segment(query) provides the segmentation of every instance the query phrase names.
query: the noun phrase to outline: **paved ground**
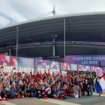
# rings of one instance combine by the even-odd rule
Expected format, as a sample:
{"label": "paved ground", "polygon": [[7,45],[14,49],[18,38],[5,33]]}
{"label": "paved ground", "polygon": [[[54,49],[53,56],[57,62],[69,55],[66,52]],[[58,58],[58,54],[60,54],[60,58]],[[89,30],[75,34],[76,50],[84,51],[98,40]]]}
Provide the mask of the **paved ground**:
{"label": "paved ground", "polygon": [[103,96],[99,97],[98,95],[94,93],[94,96],[85,96],[81,98],[77,99],[71,97],[68,99],[64,100],[56,99],[58,100],[54,99],[41,99],[31,98],[17,99],[6,101],[2,101],[1,100],[0,105],[105,105],[105,92],[103,92]]}

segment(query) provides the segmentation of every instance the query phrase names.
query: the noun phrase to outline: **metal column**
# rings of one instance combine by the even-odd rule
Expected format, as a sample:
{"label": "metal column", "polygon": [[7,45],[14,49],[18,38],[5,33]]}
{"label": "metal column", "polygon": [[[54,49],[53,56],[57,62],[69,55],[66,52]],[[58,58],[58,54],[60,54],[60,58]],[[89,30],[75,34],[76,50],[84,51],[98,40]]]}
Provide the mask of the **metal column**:
{"label": "metal column", "polygon": [[9,56],[11,56],[11,49],[9,49]]}
{"label": "metal column", "polygon": [[55,35],[53,35],[53,56],[55,56]]}
{"label": "metal column", "polygon": [[[16,55],[18,58],[18,37],[19,31],[19,27],[17,25],[16,30]],[[19,73],[19,66],[17,66],[17,69]]]}
{"label": "metal column", "polygon": [[79,71],[79,65],[77,65],[77,71]]}
{"label": "metal column", "polygon": [[64,19],[64,63],[65,61],[65,17]]}
{"label": "metal column", "polygon": [[90,76],[92,79],[92,70],[90,65]]}
{"label": "metal column", "polygon": [[16,32],[16,56],[18,56],[18,37],[19,31],[19,27],[17,25]]}
{"label": "metal column", "polygon": [[[53,56],[55,56],[55,37],[57,37],[57,35],[51,35],[53,38]],[[54,58],[53,60],[55,60]]]}
{"label": "metal column", "polygon": [[11,55],[11,42],[9,46],[10,46],[9,52],[10,57]]}
{"label": "metal column", "polygon": [[34,73],[36,74],[38,71],[37,67],[38,63],[38,59],[34,59]]}

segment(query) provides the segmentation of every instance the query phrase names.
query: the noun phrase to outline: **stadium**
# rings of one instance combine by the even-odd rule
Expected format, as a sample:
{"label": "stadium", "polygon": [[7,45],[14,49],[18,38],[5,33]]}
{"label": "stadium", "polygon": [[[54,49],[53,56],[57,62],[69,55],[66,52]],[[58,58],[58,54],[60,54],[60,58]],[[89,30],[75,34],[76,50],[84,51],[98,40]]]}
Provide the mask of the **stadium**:
{"label": "stadium", "polygon": [[[31,102],[32,105],[36,104],[41,105],[48,104],[55,105],[65,105],[63,104],[70,105],[68,104],[77,105],[98,105],[97,103],[102,104],[98,102],[103,102],[105,95],[104,91],[105,89],[105,29],[105,12],[76,13],[75,14],[59,15],[55,15],[57,11],[53,10],[52,12],[54,16],[44,17],[38,18],[31,20],[26,21],[19,23],[13,24],[12,21],[7,25],[0,28],[0,88],[0,104],[4,105],[13,103],[13,105],[24,104],[28,105]],[[25,98],[20,101],[16,100],[21,98]],[[75,98],[79,98],[79,100],[75,100]],[[96,98],[100,96],[104,97]],[[44,101],[43,99],[49,99]],[[62,102],[61,99],[65,99]],[[14,99],[14,101],[9,101]],[[37,100],[42,99],[39,101]]]}
{"label": "stadium", "polygon": [[[0,45],[0,53],[3,54],[7,53],[5,54],[12,56],[31,57],[31,58],[36,57],[43,57],[43,59],[52,59],[52,58],[58,61],[63,62],[64,60],[64,55],[104,55],[105,53],[104,44],[105,46],[105,12],[92,12],[90,13],[82,13],[63,15],[54,16],[35,19],[20,23],[15,24],[11,24],[0,28],[0,40],[1,38]],[[64,53],[64,49],[65,47],[65,51]]]}

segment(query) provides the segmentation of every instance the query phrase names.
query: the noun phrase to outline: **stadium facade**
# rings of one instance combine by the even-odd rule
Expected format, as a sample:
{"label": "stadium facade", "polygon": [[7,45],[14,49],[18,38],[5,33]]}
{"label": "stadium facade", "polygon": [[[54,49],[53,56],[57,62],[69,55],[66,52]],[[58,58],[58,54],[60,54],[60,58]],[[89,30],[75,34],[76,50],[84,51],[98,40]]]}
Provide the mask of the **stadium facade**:
{"label": "stadium facade", "polygon": [[[84,41],[84,42],[88,41],[97,42],[105,42],[105,12],[93,12],[89,13],[76,14],[62,15],[50,17],[47,17],[43,18],[35,19],[28,21],[16,24],[10,25],[3,27],[0,28],[0,52],[1,54],[6,53],[9,55],[13,56],[30,57],[42,57],[45,59],[51,59],[47,57],[55,56],[59,56],[60,58],[56,59],[59,61],[63,61],[65,55],[104,55],[105,53],[105,46],[100,45],[82,44],[66,44],[65,42],[65,54],[64,53],[64,43],[54,43],[57,41]],[[38,43],[39,42],[50,42],[46,44],[41,44],[29,45],[30,43],[34,43],[34,42]],[[65,40],[64,39],[64,32],[65,34]],[[22,44],[24,46],[19,46]],[[53,43],[49,43],[52,42],[53,40]]]}

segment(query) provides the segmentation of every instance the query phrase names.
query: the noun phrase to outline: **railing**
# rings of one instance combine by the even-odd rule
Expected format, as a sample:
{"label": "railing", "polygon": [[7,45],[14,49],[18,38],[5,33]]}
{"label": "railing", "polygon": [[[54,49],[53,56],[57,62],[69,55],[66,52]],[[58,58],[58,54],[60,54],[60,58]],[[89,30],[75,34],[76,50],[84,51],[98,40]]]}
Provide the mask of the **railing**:
{"label": "railing", "polygon": [[[97,42],[83,41],[65,41],[66,44],[80,44],[93,45],[105,45],[105,42]],[[48,41],[46,42],[41,42],[27,43],[21,44],[20,42],[19,47],[24,46],[29,46],[40,45],[53,44],[53,42],[51,40],[50,42]],[[64,44],[64,41],[56,41],[55,44]],[[6,45],[8,46],[2,47],[0,47],[0,49],[10,48],[10,46]],[[11,44],[11,47],[15,47],[17,46],[13,44],[12,46]]]}

